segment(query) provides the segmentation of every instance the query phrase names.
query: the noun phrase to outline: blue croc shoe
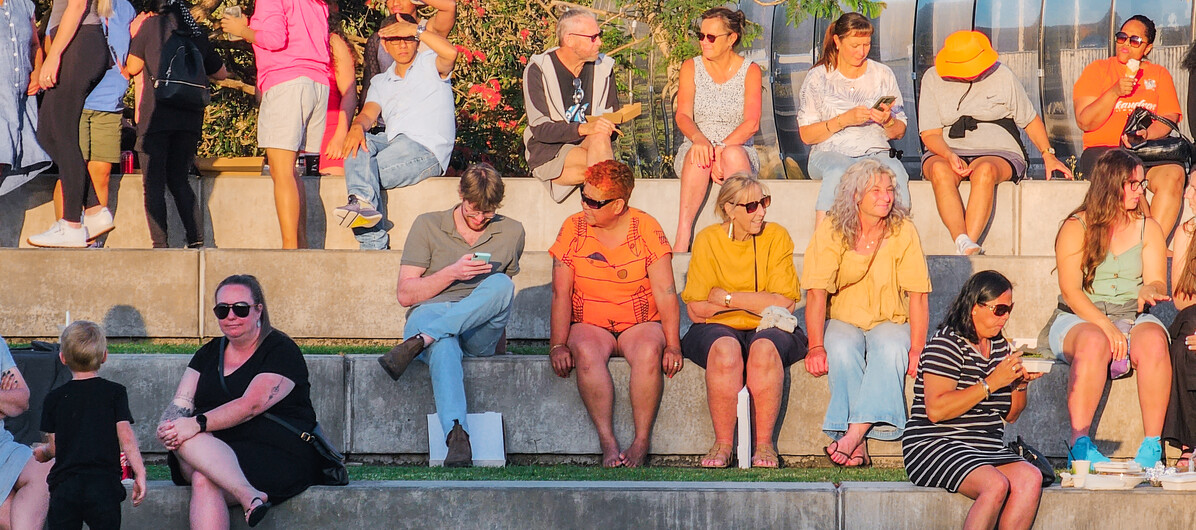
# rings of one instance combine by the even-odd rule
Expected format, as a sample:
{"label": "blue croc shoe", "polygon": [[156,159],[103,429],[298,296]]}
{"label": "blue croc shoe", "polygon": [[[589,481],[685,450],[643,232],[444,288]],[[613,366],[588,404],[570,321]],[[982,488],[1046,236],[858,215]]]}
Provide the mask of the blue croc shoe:
{"label": "blue croc shoe", "polygon": [[1109,458],[1100,453],[1089,436],[1082,436],[1076,440],[1075,444],[1068,450],[1068,469],[1072,468],[1072,462],[1075,460],[1087,460],[1093,464],[1103,462],[1110,462]]}
{"label": "blue croc shoe", "polygon": [[1159,436],[1144,438],[1138,450],[1134,460],[1145,469],[1153,468],[1162,459],[1163,453]]}

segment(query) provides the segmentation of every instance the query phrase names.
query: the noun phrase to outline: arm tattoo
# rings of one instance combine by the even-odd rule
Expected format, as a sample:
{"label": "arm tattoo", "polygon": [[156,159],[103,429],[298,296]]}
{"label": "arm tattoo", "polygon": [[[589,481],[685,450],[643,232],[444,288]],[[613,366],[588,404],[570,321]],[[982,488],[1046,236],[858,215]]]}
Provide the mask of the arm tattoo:
{"label": "arm tattoo", "polygon": [[281,381],[274,386],[271,390],[267,401],[273,401],[275,397],[279,394],[281,385]]}
{"label": "arm tattoo", "polygon": [[[194,406],[191,400],[177,396],[164,410],[160,419],[160,423],[173,420],[184,417],[190,417],[194,415]],[[176,401],[186,403],[180,406]]]}
{"label": "arm tattoo", "polygon": [[669,287],[665,289],[664,294],[669,295],[675,295],[676,293],[675,286],[670,285]]}

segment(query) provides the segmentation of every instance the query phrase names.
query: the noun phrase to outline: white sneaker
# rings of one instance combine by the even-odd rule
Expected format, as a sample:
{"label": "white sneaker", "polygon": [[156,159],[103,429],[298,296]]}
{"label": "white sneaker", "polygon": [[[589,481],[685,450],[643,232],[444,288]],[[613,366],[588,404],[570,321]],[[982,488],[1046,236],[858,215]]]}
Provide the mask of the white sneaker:
{"label": "white sneaker", "polygon": [[28,237],[27,242],[33,246],[55,248],[83,248],[87,247],[88,232],[86,227],[73,228],[65,220],[61,219],[55,222],[47,232]]}
{"label": "white sneaker", "polygon": [[111,231],[115,228],[113,216],[111,212],[107,207],[103,207],[97,213],[89,215],[85,214],[82,219],[82,223],[88,232],[88,241],[94,240]]}
{"label": "white sneaker", "polygon": [[956,238],[955,243],[957,247],[957,254],[962,256],[979,255],[985,254],[983,248],[978,244],[972,240],[965,234],[961,234]]}

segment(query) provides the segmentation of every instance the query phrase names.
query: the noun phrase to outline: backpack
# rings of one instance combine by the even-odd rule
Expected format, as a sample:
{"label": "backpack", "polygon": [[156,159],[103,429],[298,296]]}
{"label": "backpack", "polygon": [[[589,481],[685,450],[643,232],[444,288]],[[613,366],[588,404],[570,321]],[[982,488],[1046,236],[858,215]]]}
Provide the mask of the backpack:
{"label": "backpack", "polygon": [[162,53],[158,74],[153,80],[156,103],[187,110],[203,110],[210,101],[209,86],[202,53],[191,37],[190,33],[182,29],[175,29],[162,45]]}

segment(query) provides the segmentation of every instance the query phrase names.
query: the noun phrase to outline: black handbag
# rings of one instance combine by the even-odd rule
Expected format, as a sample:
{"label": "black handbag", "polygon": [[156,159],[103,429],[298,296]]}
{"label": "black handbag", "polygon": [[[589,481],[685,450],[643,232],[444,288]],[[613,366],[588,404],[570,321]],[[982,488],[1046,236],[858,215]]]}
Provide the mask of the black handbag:
{"label": "black handbag", "polygon": [[1142,133],[1156,121],[1162,122],[1170,127],[1177,136],[1168,136],[1150,140],[1146,140],[1130,145],[1130,150],[1144,162],[1172,162],[1177,163],[1187,168],[1191,166],[1192,146],[1190,141],[1182,135],[1176,123],[1143,107],[1137,107],[1130,115],[1123,129],[1123,134],[1132,139]]}
{"label": "black handbag", "polygon": [[1036,467],[1041,473],[1043,477],[1042,483],[1042,487],[1050,486],[1055,481],[1055,475],[1053,467],[1047,459],[1042,453],[1025,442],[1019,434],[1016,440],[1008,443],[1007,446],[1010,450]]}
{"label": "black handbag", "polygon": [[[322,459],[319,484],[330,486],[342,486],[350,484],[344,456],[327,438],[318,423],[310,432],[300,430],[274,414],[266,412],[261,415],[275,422],[281,426],[297,435],[303,441],[311,445]],[[233,396],[227,386],[223,372],[225,348],[228,340],[222,337],[219,349],[219,363],[217,367],[218,378],[222,388],[228,395]]]}

